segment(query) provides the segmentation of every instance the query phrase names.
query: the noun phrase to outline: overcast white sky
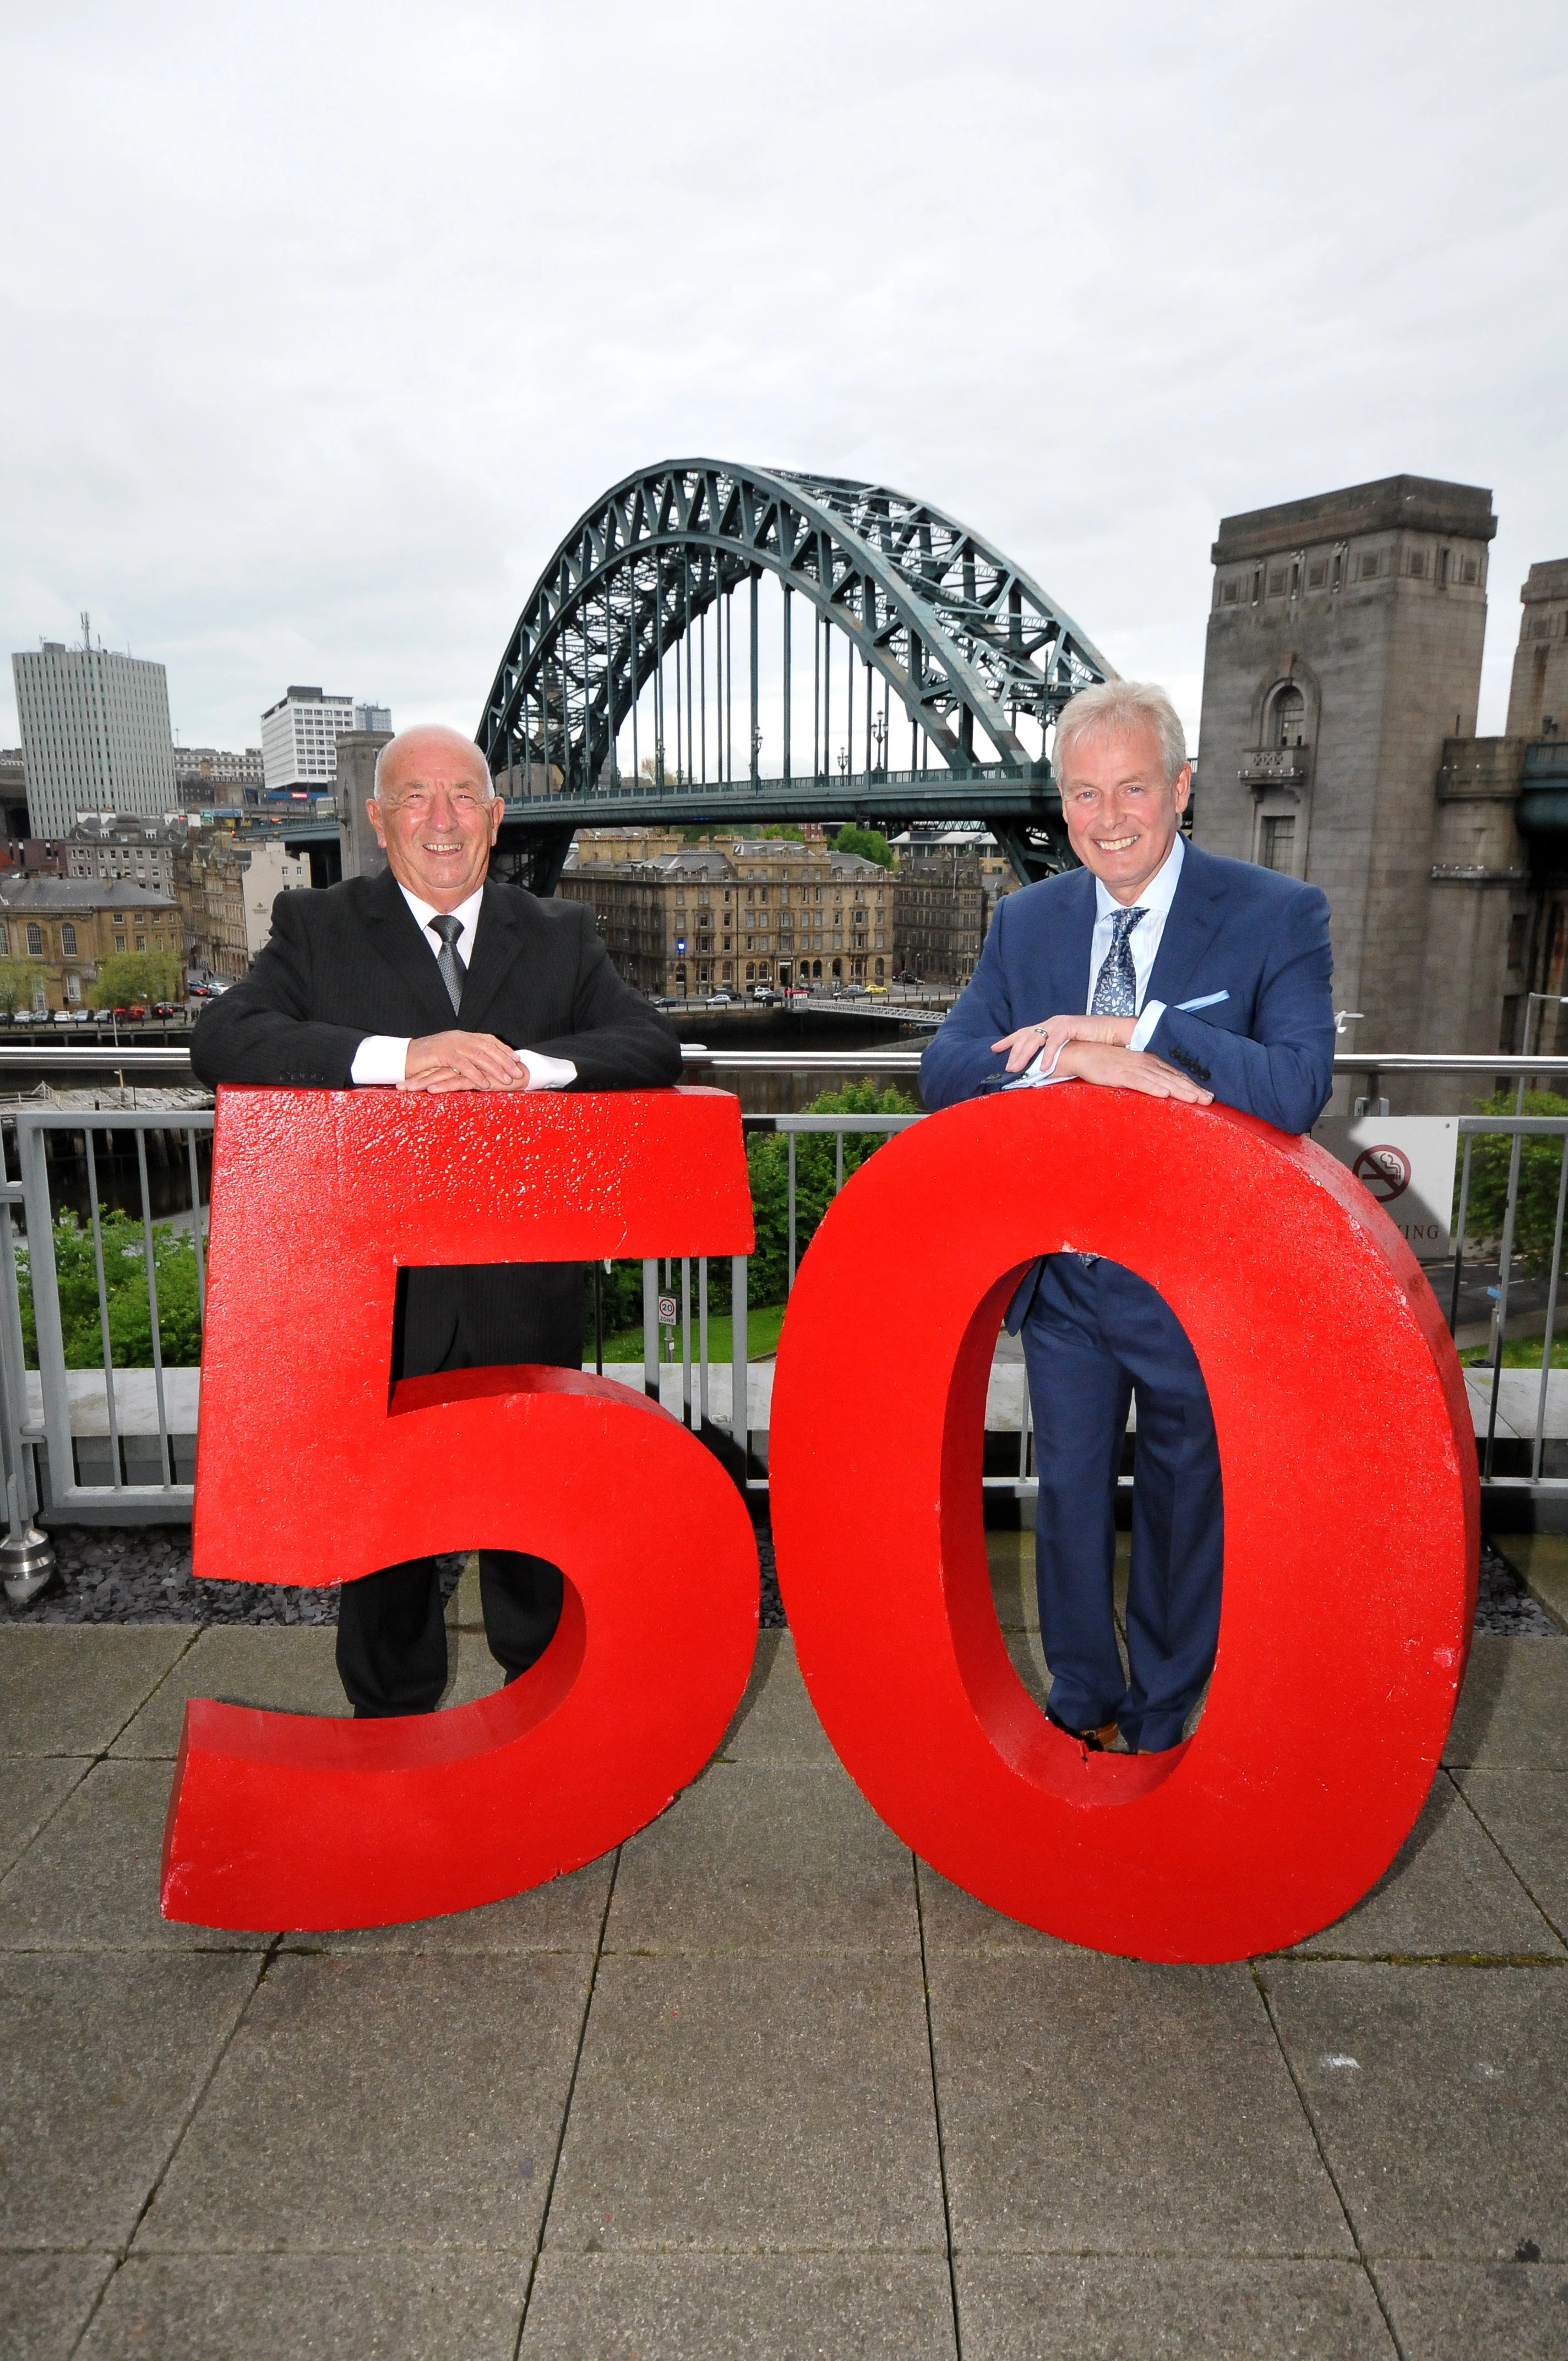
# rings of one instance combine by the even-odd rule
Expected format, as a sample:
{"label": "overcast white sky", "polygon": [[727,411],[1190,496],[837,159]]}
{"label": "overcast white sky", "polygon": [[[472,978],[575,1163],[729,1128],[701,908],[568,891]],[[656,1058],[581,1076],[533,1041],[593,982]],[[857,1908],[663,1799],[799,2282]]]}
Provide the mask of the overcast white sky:
{"label": "overcast white sky", "polygon": [[[636,466],[689,453],[876,478],[948,507],[1037,577],[1123,672],[1164,679],[1196,730],[1213,529],[1222,514],[1404,470],[1493,487],[1499,519],[1481,730],[1500,730],[1528,564],[1568,554],[1567,17],[1560,0],[1383,5],[1000,0],[966,9],[910,0],[433,5],[104,5],[0,16],[9,228],[0,258],[0,604],[8,651],[75,635],[83,607],[106,642],[164,662],[183,742],[257,743],[260,708],[300,680],[473,729],[505,639],[543,561],[583,508]],[[9,665],[0,679],[0,744],[17,741]]]}

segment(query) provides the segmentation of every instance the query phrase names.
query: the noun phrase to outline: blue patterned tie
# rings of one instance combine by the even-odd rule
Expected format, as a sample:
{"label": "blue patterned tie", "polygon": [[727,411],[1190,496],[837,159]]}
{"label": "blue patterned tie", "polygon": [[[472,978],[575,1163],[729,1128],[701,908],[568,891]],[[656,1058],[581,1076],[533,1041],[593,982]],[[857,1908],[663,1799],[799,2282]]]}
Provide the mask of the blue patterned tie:
{"label": "blue patterned tie", "polygon": [[439,938],[441,948],[437,954],[437,964],[455,1013],[459,1012],[466,971],[455,947],[462,932],[462,921],[454,914],[444,914],[427,922],[430,928]]}
{"label": "blue patterned tie", "polygon": [[[1119,910],[1114,917],[1111,947],[1096,979],[1089,1014],[1132,1016],[1136,1013],[1136,977],[1130,945],[1131,933],[1147,913],[1141,907]],[[1080,1250],[1079,1258],[1085,1270],[1093,1266],[1101,1257]]]}
{"label": "blue patterned tie", "polygon": [[1089,1014],[1124,1016],[1136,1015],[1136,977],[1129,939],[1131,933],[1147,914],[1142,906],[1120,910],[1114,916],[1112,943],[1095,983]]}

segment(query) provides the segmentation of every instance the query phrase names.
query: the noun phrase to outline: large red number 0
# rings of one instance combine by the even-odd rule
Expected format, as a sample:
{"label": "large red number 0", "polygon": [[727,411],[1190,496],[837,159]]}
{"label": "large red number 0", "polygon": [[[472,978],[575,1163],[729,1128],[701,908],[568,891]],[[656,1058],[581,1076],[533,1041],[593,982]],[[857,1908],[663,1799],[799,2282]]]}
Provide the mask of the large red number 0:
{"label": "large red number 0", "polygon": [[[773,1531],[785,1605],[814,1703],[841,1758],[880,1815],[935,1868],[1003,1912],[1083,1945],[1160,1960],[1222,1960],[1288,1944],[1329,1923],[1367,1891],[1409,1829],[1432,1778],[1464,1669],[1475,1599],[1479,1506],[1474,1445],[1456,1357],[1427,1284],[1393,1226],[1338,1163],[1246,1116],[1066,1087],[958,1107],[882,1148],[835,1202],[801,1267],[777,1363],[770,1441]],[[1048,1725],[1008,1663],[990,1594],[979,1502],[984,1397],[999,1313],[1018,1269],[1037,1253],[1071,1246],[1113,1257],[1155,1283],[1185,1325],[1208,1380],[1225,1487],[1224,1587],[1218,1663],[1201,1724],[1186,1745],[1154,1758],[1089,1755]]]}
{"label": "large red number 0", "polygon": [[238,1091],[220,1094],[195,1518],[197,1576],[323,1586],[415,1554],[476,1545],[527,1549],[563,1565],[566,1596],[558,1634],[534,1669],[486,1700],[419,1719],[358,1723],[194,1702],[189,1707],[164,1846],[163,1910],[171,1918],[236,1927],[366,1926],[451,1912],[517,1892],[598,1855],[655,1815],[710,1755],[740,1696],[755,1648],[759,1568],[747,1509],[719,1465],[674,1419],[613,1383],[554,1369],[477,1370],[389,1385],[394,1294],[399,1266],[749,1251],[752,1226],[737,1102],[727,1093],[699,1091],[510,1099]]}

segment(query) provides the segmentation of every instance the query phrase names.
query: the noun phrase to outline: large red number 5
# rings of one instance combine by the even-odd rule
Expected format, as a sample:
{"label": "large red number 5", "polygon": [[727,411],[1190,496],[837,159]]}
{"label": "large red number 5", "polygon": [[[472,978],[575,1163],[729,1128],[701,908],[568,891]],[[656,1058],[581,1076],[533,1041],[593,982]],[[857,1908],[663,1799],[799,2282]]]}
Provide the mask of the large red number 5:
{"label": "large red number 5", "polygon": [[[1079,1943],[1148,1958],[1214,1961],[1290,1944],[1342,1915],[1386,1869],[1429,1790],[1462,1677],[1475,1602],[1479,1506],[1474,1444],[1457,1360],[1424,1277],[1373,1199],[1322,1151],[1243,1115],[1072,1085],[954,1108],[896,1137],[860,1171],[829,1210],[799,1272],[775,1369],[770,1453],[773,1529],[784,1598],[813,1701],[839,1755],[883,1820],[940,1872],[1004,1913]],[[1183,1323],[1206,1377],[1219,1435],[1226,1554],[1219,1660],[1200,1726],[1187,1744],[1160,1756],[1090,1755],[1049,1726],[1010,1665],[991,1600],[979,1502],[984,1400],[999,1314],[1020,1268],[1038,1253],[1070,1246],[1114,1257],[1155,1284]]]}
{"label": "large red number 5", "polygon": [[225,1091],[218,1101],[193,1567],[200,1577],[324,1586],[413,1555],[476,1545],[528,1550],[560,1564],[567,1579],[560,1630],[533,1670],[483,1701],[421,1719],[355,1723],[193,1701],[188,1708],[165,1839],[162,1905],[168,1917],[234,1928],[364,1927],[454,1911],[512,1894],[598,1856],[654,1816],[710,1755],[740,1696],[755,1649],[759,1567],[747,1510],[729,1477],[680,1422],[618,1384],[552,1368],[481,1369],[389,1384],[395,1289],[399,1266],[749,1251],[753,1235],[737,1102],[727,1093],[682,1090],[639,1093],[424,1098],[383,1093]]}

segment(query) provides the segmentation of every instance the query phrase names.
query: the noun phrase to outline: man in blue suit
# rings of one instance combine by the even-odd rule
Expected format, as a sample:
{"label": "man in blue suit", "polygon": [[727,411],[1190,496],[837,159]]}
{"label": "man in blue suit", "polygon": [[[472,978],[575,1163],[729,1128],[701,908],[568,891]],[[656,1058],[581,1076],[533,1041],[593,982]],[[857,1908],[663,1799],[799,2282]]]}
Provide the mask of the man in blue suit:
{"label": "man in blue suit", "polygon": [[[921,1060],[921,1095],[932,1110],[995,1089],[1076,1081],[1205,1104],[1220,1100],[1297,1135],[1310,1130],[1332,1091],[1333,1035],[1328,905],[1321,892],[1268,870],[1205,853],[1180,836],[1191,780],[1180,720],[1163,692],[1150,685],[1116,681],[1083,692],[1062,711],[1052,752],[1069,840],[1082,865],[1001,901],[973,978]],[[1059,1252],[1036,1264],[1014,1296],[1005,1324],[1022,1335],[1037,1441],[1036,1571],[1043,1648],[1052,1676],[1048,1716],[1088,1747],[1105,1747],[1119,1730],[1130,1750],[1155,1752],[1176,1745],[1212,1670],[1219,1627],[1223,1527],[1219,1460],[1207,1390],[1186,1334],[1153,1287],[1110,1259]],[[1114,1491],[1130,1399],[1136,1398],[1137,1436],[1124,1676],[1113,1621]]]}

